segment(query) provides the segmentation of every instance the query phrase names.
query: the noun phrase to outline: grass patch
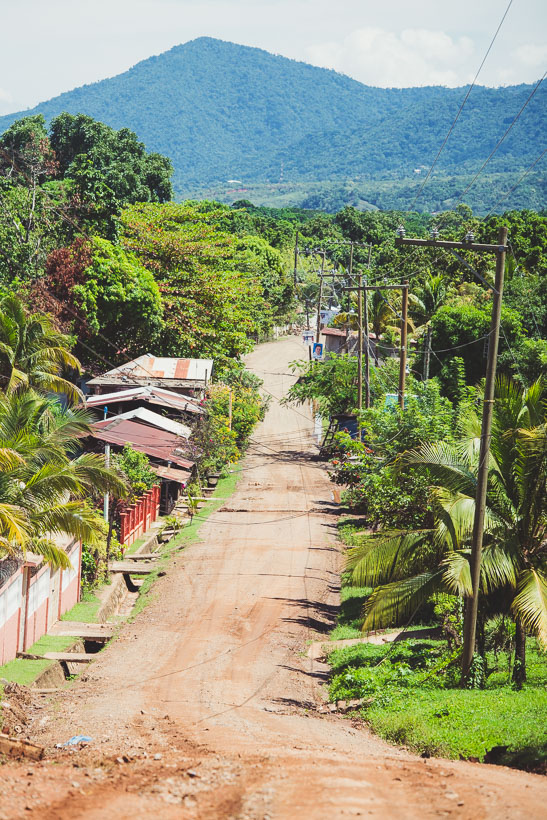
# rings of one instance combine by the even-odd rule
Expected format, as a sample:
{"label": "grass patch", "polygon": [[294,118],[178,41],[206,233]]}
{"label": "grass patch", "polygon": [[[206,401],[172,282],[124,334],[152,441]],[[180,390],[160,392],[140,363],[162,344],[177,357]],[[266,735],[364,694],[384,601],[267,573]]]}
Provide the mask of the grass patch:
{"label": "grass patch", "polygon": [[484,759],[486,752],[496,746],[507,747],[496,762],[523,768],[540,768],[547,760],[547,743],[545,737],[545,726],[547,722],[547,659],[539,650],[534,640],[528,640],[528,681],[521,691],[515,691],[510,682],[510,672],[507,656],[487,654],[489,673],[484,690],[464,690],[457,688],[458,666],[451,663],[443,641],[412,639],[388,645],[362,644],[333,651],[328,658],[332,668],[330,687],[331,700],[353,698],[373,698],[372,702],[362,710],[365,720],[381,736],[391,742],[405,745],[416,752],[455,758],[459,757]]}
{"label": "grass patch", "polygon": [[371,592],[371,588],[367,587],[358,587],[347,585],[341,587],[341,599],[340,610],[337,617],[337,623],[330,636],[330,640],[337,640],[353,638],[357,638],[362,636],[361,629],[363,621],[362,611],[366,599]]}
{"label": "grass patch", "polygon": [[[51,666],[55,661],[46,659],[42,660],[34,660],[17,658],[0,667],[0,678],[23,685],[30,686],[38,676]],[[31,654],[43,654],[47,652],[63,652],[73,645],[78,638],[73,637],[50,635],[46,634],[42,637],[26,651]]]}
{"label": "grass patch", "polygon": [[95,623],[102,602],[98,597],[95,591],[86,591],[82,593],[80,602],[76,603],[72,608],[61,616],[61,620],[82,622],[89,623]]}

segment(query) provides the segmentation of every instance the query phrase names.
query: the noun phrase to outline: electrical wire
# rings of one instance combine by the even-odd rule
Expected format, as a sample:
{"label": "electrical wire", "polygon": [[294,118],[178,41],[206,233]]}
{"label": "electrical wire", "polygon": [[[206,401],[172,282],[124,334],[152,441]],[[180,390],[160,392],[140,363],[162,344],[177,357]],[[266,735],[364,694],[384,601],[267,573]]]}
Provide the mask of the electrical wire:
{"label": "electrical wire", "polygon": [[495,154],[516,123],[527,106],[539,88],[541,84],[547,75],[547,70],[537,83],[516,115],[500,139],[474,176],[471,181],[460,195],[459,200],[461,201],[462,199],[474,184],[486,166]]}
{"label": "electrical wire", "polygon": [[472,82],[467,91],[455,117],[422,184],[414,197],[408,210],[411,211],[420,195],[424,189],[442,153],[458,121],[460,116],[475,85],[482,69],[491,50],[508,13],[513,3],[513,0],[509,0],[508,5],[501,19]]}
{"label": "electrical wire", "polygon": [[490,210],[482,220],[485,221],[496,211],[500,204],[506,200],[514,191],[540,161],[547,152],[547,148],[545,148],[536,159],[522,174],[517,181],[514,186],[501,197]]}
{"label": "electrical wire", "polygon": [[[527,307],[531,314],[535,325],[538,336],[539,338],[543,337],[539,327],[533,306],[530,302]],[[512,244],[509,239],[508,244],[511,254],[517,266],[514,273],[521,267],[519,262],[517,258]]]}

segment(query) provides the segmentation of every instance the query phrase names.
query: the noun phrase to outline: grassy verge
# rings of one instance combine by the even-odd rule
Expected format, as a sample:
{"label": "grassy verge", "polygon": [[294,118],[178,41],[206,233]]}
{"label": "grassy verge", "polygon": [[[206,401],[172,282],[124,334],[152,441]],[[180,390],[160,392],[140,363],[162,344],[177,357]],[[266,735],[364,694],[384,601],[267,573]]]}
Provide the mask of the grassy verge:
{"label": "grassy verge", "polygon": [[90,623],[95,623],[97,615],[101,605],[101,601],[98,597],[95,591],[87,591],[82,593],[81,600],[73,608],[62,615],[60,620]]}
{"label": "grassy verge", "polygon": [[454,758],[474,758],[483,761],[487,752],[501,746],[494,761],[523,768],[541,770],[547,763],[547,744],[544,727],[547,723],[547,661],[531,639],[528,654],[528,682],[520,692],[511,686],[509,663],[506,655],[487,654],[489,673],[484,689],[464,690],[457,687],[457,664],[452,662],[444,641],[410,639],[389,645],[362,644],[333,651],[328,658],[332,670],[329,693],[331,700],[365,698],[362,715],[371,728],[388,741],[406,746],[417,753]]}
{"label": "grassy verge", "polygon": [[129,620],[132,620],[143,610],[152,599],[153,595],[153,586],[160,572],[164,572],[172,554],[194,542],[198,539],[199,530],[201,526],[210,515],[215,512],[234,491],[240,474],[235,472],[220,480],[211,498],[193,519],[190,523],[186,524],[159,552],[160,558],[155,564],[153,571],[148,574],[139,590],[139,594]]}
{"label": "grassy verge", "polygon": [[[55,662],[47,659],[41,660],[34,660],[17,658],[0,667],[0,678],[23,685],[31,685],[36,679],[41,674]],[[49,652],[63,652],[73,645],[78,638],[72,637],[50,635],[46,634],[42,637],[26,651],[30,654],[40,655]]]}
{"label": "grassy verge", "polygon": [[[504,652],[487,652],[484,689],[459,689],[459,667],[457,653],[450,653],[444,640],[412,638],[412,632],[421,626],[412,625],[406,640],[385,645],[361,644],[333,650],[329,656],[331,671],[329,694],[331,700],[364,699],[360,709],[362,716],[375,732],[392,743],[405,745],[416,753],[437,756],[484,760],[547,773],[547,656],[540,652],[535,640],[530,639],[527,654],[527,682],[519,692],[511,684],[510,657]],[[331,634],[332,639],[361,638],[362,608],[370,589],[351,586],[349,577],[343,574],[340,609],[336,626]],[[340,539],[348,546],[356,544],[363,526],[357,521],[341,521],[339,528]]]}

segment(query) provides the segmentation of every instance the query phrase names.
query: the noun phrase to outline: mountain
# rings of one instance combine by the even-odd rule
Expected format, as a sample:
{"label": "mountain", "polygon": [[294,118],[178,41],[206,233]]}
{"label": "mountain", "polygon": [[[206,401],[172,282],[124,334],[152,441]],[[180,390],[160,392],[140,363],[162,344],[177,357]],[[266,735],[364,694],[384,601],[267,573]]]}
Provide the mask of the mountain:
{"label": "mountain", "polygon": [[[0,117],[0,133],[19,117],[42,112],[48,121],[62,112],[85,113],[117,129],[126,127],[136,132],[148,149],[168,155],[175,166],[174,185],[178,195],[187,195],[199,189],[239,180],[245,185],[284,182],[409,179],[429,167],[459,107],[465,90],[436,87],[385,89],[366,86],[346,76],[252,48],[203,37],[141,62],[123,74],[64,93],[30,110]],[[474,88],[438,165],[440,174],[471,173],[479,167],[529,95],[532,86],[524,85],[505,88]],[[504,174],[524,168],[536,159],[544,132],[547,88],[540,88],[487,169]]]}

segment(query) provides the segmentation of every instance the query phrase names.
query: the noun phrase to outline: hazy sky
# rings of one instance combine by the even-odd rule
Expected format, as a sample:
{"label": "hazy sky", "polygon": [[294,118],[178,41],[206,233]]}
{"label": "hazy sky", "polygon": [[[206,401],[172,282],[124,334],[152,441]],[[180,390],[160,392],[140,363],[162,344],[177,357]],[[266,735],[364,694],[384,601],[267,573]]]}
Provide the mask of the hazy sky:
{"label": "hazy sky", "polygon": [[[80,85],[116,75],[141,60],[189,40],[204,35],[240,43],[337,70],[370,85],[405,86],[429,84],[460,85],[471,81],[509,0],[307,0],[92,0],[0,0],[0,114],[20,110]],[[547,2],[543,0],[515,0],[478,81],[485,86],[529,82],[540,78],[547,67]]]}

